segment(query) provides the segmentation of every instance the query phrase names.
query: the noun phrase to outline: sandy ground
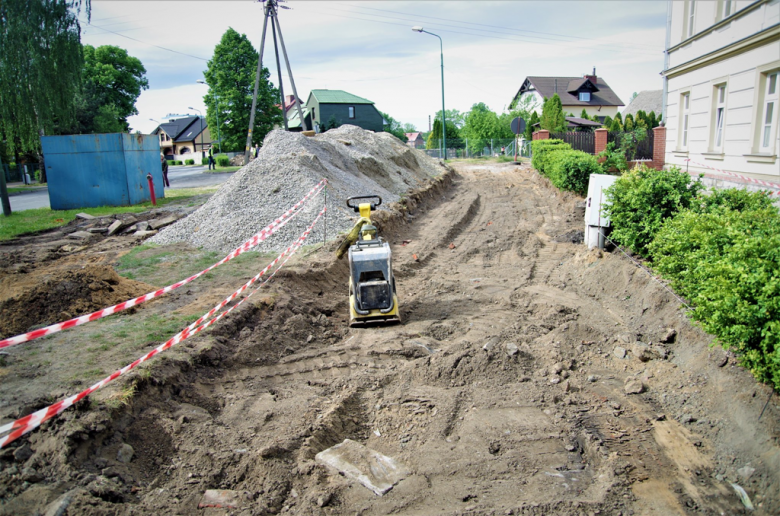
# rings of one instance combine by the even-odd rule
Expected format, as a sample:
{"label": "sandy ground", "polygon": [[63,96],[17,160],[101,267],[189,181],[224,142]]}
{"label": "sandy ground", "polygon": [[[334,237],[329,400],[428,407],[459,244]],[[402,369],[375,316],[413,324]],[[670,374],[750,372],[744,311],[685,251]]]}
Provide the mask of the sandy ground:
{"label": "sandy ground", "polygon": [[[82,403],[0,453],[0,514],[43,514],[47,509],[66,514],[583,514],[646,515],[747,513],[731,483],[744,487],[758,514],[780,514],[780,405],[770,391],[737,365],[734,357],[711,345],[712,338],[689,323],[675,298],[618,252],[589,251],[570,237],[582,228],[582,198],[558,192],[527,166],[460,163],[454,173],[406,199],[406,208],[376,217],[383,235],[391,242],[403,319],[401,325],[351,329],[347,325],[347,264],[334,258],[335,241],[286,268],[259,298],[207,334],[192,339],[125,380],[112,392],[127,393],[123,404]],[[314,455],[349,438],[402,463],[408,474],[382,497],[319,463]],[[42,406],[40,395],[73,394],[75,387],[53,373],[27,379],[12,362],[2,369],[3,422]],[[197,508],[206,489],[234,490],[236,508]],[[173,307],[191,306],[190,295],[173,299]],[[212,292],[194,292],[217,297],[226,288],[227,278]],[[61,345],[88,335],[79,327]],[[162,303],[143,310],[158,314]]]}

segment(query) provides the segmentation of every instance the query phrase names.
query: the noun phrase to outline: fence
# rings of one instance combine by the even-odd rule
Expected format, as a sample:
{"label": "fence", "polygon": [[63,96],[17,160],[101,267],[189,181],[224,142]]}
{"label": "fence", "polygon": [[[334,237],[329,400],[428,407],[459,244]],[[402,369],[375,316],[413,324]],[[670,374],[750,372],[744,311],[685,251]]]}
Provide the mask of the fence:
{"label": "fence", "polygon": [[[447,158],[470,158],[507,155],[513,155],[515,139],[447,139]],[[442,141],[439,140],[434,148],[423,149],[430,156],[436,158],[443,158],[442,145]]]}
{"label": "fence", "polygon": [[31,164],[3,164],[2,167],[5,178],[7,183],[16,182],[20,182],[26,184],[37,182],[36,173],[39,169],[40,165],[36,162]]}
{"label": "fence", "polygon": [[577,150],[591,154],[595,154],[595,132],[566,132],[564,133],[551,133],[549,138],[562,140],[570,145],[575,150]]}
{"label": "fence", "polygon": [[[641,141],[637,141],[633,133],[617,132],[609,132],[607,138],[607,143],[614,142],[616,147],[621,147],[621,143],[625,143],[626,153],[626,158],[628,161],[649,160],[653,160],[654,138],[654,131],[649,129],[646,133],[646,138]],[[625,138],[629,139],[625,142],[621,141]]]}

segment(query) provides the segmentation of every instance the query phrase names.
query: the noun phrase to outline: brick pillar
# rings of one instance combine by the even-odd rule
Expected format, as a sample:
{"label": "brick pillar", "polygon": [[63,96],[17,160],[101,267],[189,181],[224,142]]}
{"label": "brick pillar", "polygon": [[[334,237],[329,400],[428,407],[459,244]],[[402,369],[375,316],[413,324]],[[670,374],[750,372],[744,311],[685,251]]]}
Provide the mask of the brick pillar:
{"label": "brick pillar", "polygon": [[597,155],[606,149],[608,136],[608,130],[604,128],[599,128],[595,130],[595,154]]}
{"label": "brick pillar", "polygon": [[539,140],[549,139],[550,132],[547,130],[541,129],[540,131],[534,132],[532,138],[534,141]]}
{"label": "brick pillar", "polygon": [[653,152],[652,167],[657,170],[661,170],[665,164],[666,136],[666,127],[663,125],[653,129],[654,136],[653,147]]}

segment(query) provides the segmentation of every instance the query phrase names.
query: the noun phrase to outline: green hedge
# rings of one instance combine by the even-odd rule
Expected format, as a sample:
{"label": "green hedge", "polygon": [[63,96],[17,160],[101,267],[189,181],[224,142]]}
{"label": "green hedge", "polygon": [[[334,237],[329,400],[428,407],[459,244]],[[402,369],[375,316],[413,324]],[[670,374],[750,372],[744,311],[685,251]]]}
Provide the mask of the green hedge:
{"label": "green hedge", "polygon": [[532,166],[543,175],[548,176],[547,164],[547,160],[551,152],[558,150],[572,150],[571,146],[562,140],[552,139],[548,139],[544,140],[537,140],[532,142]]}
{"label": "green hedge", "polygon": [[175,160],[167,160],[169,166],[177,164]]}
{"label": "green hedge", "polygon": [[193,165],[195,164],[195,160],[193,159],[187,159],[186,161],[185,159],[185,164],[188,165]]}
{"label": "green hedge", "polygon": [[219,156],[216,158],[217,164],[218,166],[222,167],[226,167],[230,166],[230,161],[228,157],[224,156]]}
{"label": "green hedge", "polygon": [[611,187],[607,189],[607,197],[611,204],[605,205],[605,212],[609,217],[613,228],[610,238],[616,242],[629,247],[635,252],[644,256],[648,254],[647,246],[653,239],[664,221],[678,212],[691,206],[700,191],[704,188],[699,180],[693,181],[689,175],[676,167],[659,171],[641,165],[619,177]]}
{"label": "green hedge", "polygon": [[178,165],[183,165],[183,162],[181,160],[177,160],[173,162],[175,163],[173,164]]}
{"label": "green hedge", "polygon": [[604,174],[603,170],[594,156],[585,152],[574,150],[563,150],[557,149],[547,153],[545,166],[548,171],[547,175],[555,186],[561,189],[573,191],[585,196],[587,191],[590,174]]}
{"label": "green hedge", "polygon": [[739,355],[739,360],[758,380],[769,383],[780,392],[780,216],[775,206],[740,211],[716,205],[711,212],[683,211],[665,223],[649,247],[657,271],[670,280],[674,288],[689,300],[694,307],[691,317],[700,323],[704,330],[715,335],[725,349],[734,349]]}
{"label": "green hedge", "polygon": [[203,165],[208,165],[209,161],[208,162],[208,157],[204,157],[206,158],[202,158],[201,163]]}

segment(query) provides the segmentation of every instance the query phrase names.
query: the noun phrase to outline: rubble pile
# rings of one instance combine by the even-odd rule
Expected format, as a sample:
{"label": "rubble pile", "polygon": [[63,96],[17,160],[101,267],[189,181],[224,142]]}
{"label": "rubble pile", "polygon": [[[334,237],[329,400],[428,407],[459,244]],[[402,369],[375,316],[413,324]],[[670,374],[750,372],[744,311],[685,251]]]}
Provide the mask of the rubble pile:
{"label": "rubble pile", "polygon": [[[260,251],[280,250],[287,246],[304,231],[324,205],[327,196],[327,235],[334,235],[352,227],[356,214],[346,207],[345,201],[350,196],[371,194],[381,196],[385,205],[397,201],[404,192],[443,172],[442,166],[422,152],[409,147],[388,133],[375,133],[353,126],[346,125],[312,137],[280,130],[269,133],[258,156],[229,179],[210,200],[189,216],[166,228],[150,239],[153,243],[164,244],[186,242],[204,249],[227,252],[237,247],[292,206],[323,178],[329,179],[326,195],[320,194],[273,237],[256,247]],[[315,234],[322,234],[323,224],[319,223]]]}

